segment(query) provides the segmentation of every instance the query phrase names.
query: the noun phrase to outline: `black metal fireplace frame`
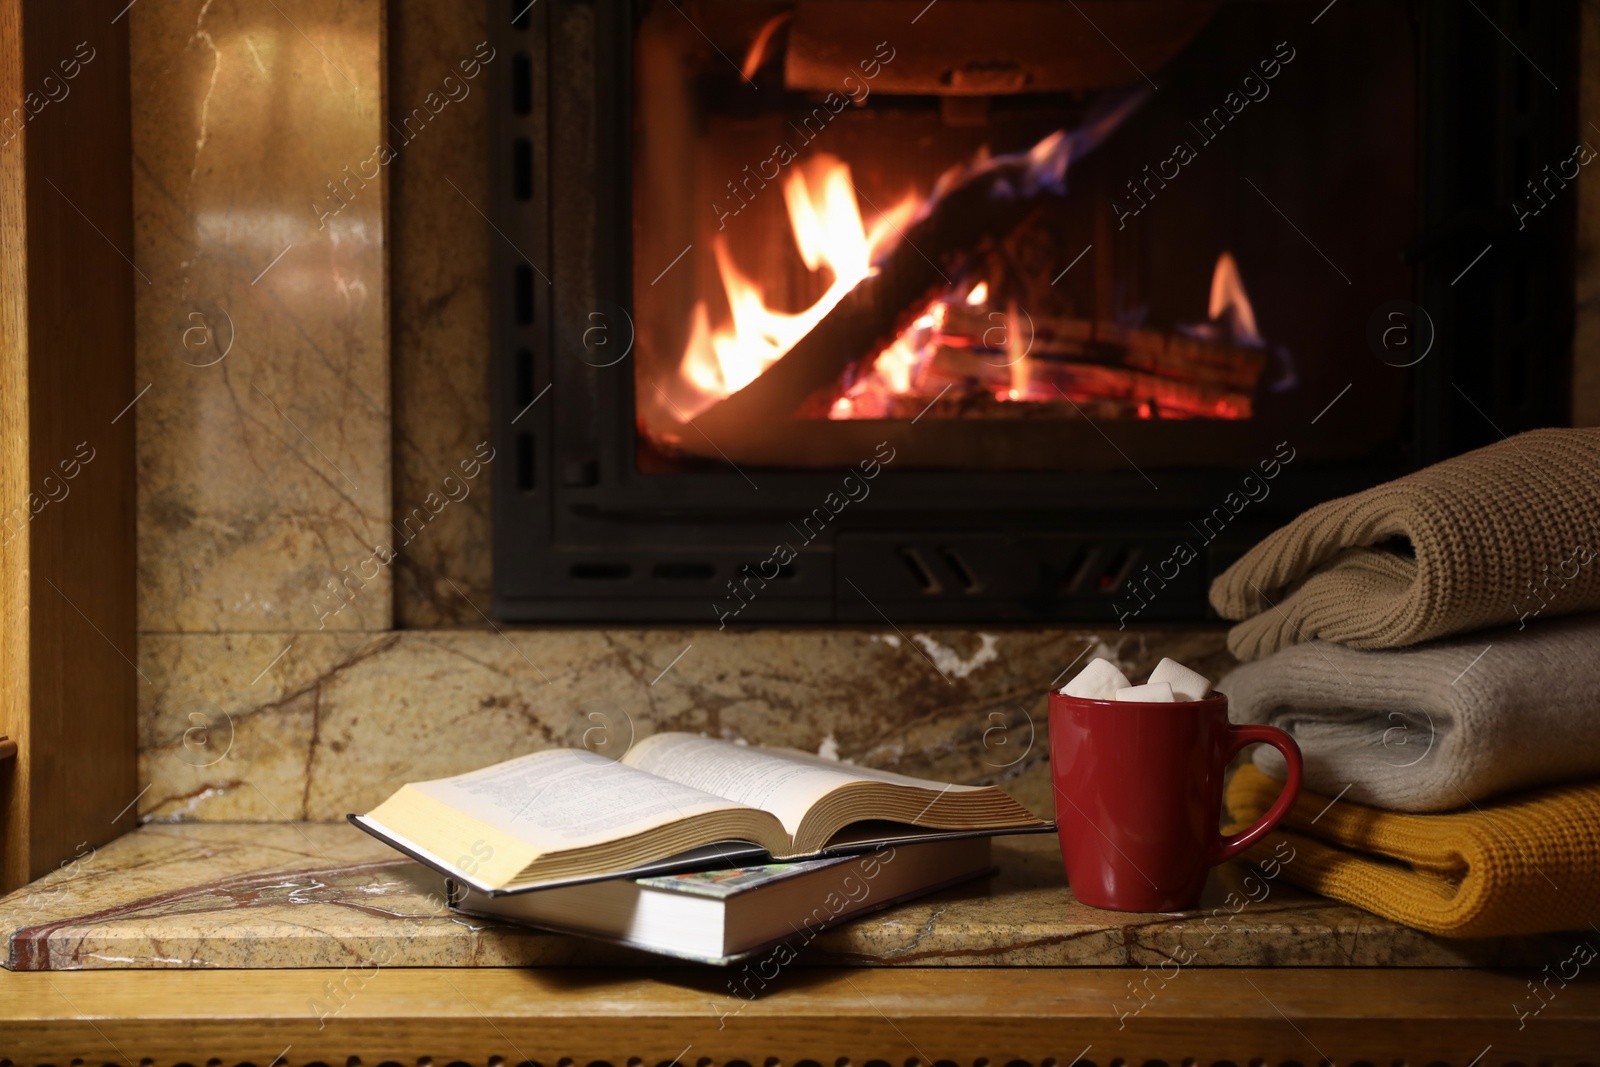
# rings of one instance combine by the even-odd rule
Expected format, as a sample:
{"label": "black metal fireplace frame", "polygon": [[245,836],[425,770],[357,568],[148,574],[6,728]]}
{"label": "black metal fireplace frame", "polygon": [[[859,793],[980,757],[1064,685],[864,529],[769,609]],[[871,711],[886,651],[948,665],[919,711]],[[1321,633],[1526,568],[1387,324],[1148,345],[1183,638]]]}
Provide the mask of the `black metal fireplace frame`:
{"label": "black metal fireplace frame", "polygon": [[[1189,519],[1235,487],[1240,471],[1163,471],[1158,494],[1135,469],[1094,474],[938,472],[886,468],[871,484],[871,503],[847,507],[809,544],[794,524],[839,489],[842,472],[702,470],[665,474],[637,470],[632,368],[630,163],[631,47],[639,6],[617,0],[490,0],[492,70],[492,351],[495,611],[506,621],[751,623],[848,622],[1115,622],[1127,608],[1124,586],[1190,534]],[[1420,235],[1411,247],[1416,297],[1437,333],[1432,354],[1414,369],[1416,408],[1409,438],[1395,454],[1366,463],[1303,471],[1214,540],[1136,616],[1140,622],[1203,620],[1208,580],[1264,532],[1305,506],[1526,428],[1567,421],[1572,325],[1572,235],[1576,196],[1552,203],[1546,224],[1519,232],[1509,205],[1538,163],[1572,151],[1577,129],[1577,2],[1418,0]],[[1462,276],[1459,266],[1486,245],[1493,249]]]}

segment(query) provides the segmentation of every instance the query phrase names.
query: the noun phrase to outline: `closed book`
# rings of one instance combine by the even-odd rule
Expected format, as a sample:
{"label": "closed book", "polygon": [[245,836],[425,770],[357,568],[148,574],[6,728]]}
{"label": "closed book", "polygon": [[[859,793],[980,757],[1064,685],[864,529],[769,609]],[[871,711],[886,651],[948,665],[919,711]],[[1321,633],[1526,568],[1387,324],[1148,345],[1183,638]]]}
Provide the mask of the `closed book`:
{"label": "closed book", "polygon": [[722,965],[743,960],[767,946],[788,940],[802,946],[823,930],[845,920],[988,873],[993,870],[989,838],[967,837],[908,845],[881,845],[876,851],[858,855],[608,881],[495,896],[451,882],[451,904],[457,911],[595,938],[677,958]]}

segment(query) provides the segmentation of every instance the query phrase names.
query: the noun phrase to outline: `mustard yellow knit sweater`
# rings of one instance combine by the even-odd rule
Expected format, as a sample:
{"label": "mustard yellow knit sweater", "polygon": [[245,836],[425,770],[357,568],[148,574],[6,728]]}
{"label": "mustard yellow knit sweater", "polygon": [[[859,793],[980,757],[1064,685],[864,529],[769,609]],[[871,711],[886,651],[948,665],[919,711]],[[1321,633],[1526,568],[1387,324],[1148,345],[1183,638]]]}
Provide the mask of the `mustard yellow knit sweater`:
{"label": "mustard yellow knit sweater", "polygon": [[[1295,848],[1294,858],[1283,866],[1284,877],[1298,885],[1430,933],[1458,937],[1481,937],[1586,929],[1591,922],[1600,923],[1600,781],[1523,793],[1454,813],[1417,815],[1388,812],[1302,792],[1277,831],[1245,854],[1266,861],[1279,839]],[[1281,785],[1247,764],[1234,775],[1227,790],[1227,806],[1238,827],[1253,821],[1278,795]]]}

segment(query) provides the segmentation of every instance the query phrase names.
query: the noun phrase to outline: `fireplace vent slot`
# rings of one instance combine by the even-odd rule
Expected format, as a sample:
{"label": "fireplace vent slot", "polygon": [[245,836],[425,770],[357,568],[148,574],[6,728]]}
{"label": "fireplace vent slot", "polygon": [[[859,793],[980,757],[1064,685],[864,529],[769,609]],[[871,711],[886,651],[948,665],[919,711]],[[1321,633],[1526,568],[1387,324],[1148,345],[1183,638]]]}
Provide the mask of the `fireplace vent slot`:
{"label": "fireplace vent slot", "polygon": [[631,566],[625,563],[574,563],[569,570],[569,574],[572,578],[585,581],[616,581],[630,578],[632,571]]}
{"label": "fireplace vent slot", "polygon": [[941,584],[915,547],[902,547],[898,552],[925,595],[937,596],[944,590]]}
{"label": "fireplace vent slot", "polygon": [[516,376],[516,403],[518,412],[525,410],[534,400],[533,383],[533,356],[529,349],[524,348],[517,351],[515,364]]}
{"label": "fireplace vent slot", "polygon": [[1100,569],[1096,584],[1098,592],[1105,595],[1112,595],[1122,589],[1142,554],[1138,547],[1133,545],[1123,545],[1112,558],[1108,565]]}
{"label": "fireplace vent slot", "polygon": [[518,54],[513,57],[512,66],[512,106],[514,114],[525,117],[531,113],[533,97],[532,88],[532,70],[530,57],[526,54]]}
{"label": "fireplace vent slot", "polygon": [[533,159],[532,142],[526,138],[518,138],[513,143],[513,195],[517,200],[526,201],[531,199],[533,194]]}
{"label": "fireplace vent slot", "polygon": [[659,580],[674,581],[706,581],[715,578],[716,568],[712,563],[694,563],[678,562],[676,563],[657,563],[652,569],[652,577]]}
{"label": "fireplace vent slot", "polygon": [[1057,587],[1060,593],[1070,595],[1079,593],[1088,579],[1092,562],[1095,555],[1087,545],[1074,549],[1068,562],[1061,572],[1062,577]]}
{"label": "fireplace vent slot", "polygon": [[528,433],[520,433],[516,439],[516,468],[517,488],[525,493],[535,489],[535,441],[533,435]]}
{"label": "fireplace vent slot", "polygon": [[765,564],[751,563],[746,563],[735,568],[735,574],[740,575],[753,575],[765,581],[784,581],[793,579],[795,575],[795,570],[792,564],[786,564],[778,565],[775,574],[769,576],[763,568]]}
{"label": "fireplace vent slot", "polygon": [[982,584],[960,555],[953,548],[946,546],[940,546],[939,552],[944,561],[959,579],[965,592],[969,594],[975,594],[981,591]]}
{"label": "fireplace vent slot", "polygon": [[524,263],[517,266],[514,272],[514,299],[516,319],[519,324],[530,325],[534,320],[533,273],[531,265]]}

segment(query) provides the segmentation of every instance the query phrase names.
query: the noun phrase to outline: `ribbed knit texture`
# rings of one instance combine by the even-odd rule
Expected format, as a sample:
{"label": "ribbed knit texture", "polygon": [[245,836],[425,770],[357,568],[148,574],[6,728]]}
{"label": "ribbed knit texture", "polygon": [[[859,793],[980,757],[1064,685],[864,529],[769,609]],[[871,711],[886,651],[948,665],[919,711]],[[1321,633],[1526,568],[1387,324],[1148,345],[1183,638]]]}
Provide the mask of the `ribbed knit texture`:
{"label": "ribbed knit texture", "polygon": [[[1216,687],[1229,696],[1230,716],[1236,722],[1266,722],[1292,734],[1303,753],[1305,787],[1332,795],[1348,787],[1347,799],[1385,809],[1416,812],[1449,810],[1511,791],[1600,776],[1600,614],[1472,635],[1402,650],[1371,652],[1320,642],[1293,646],[1231,671]],[[1259,769],[1282,779],[1285,762],[1275,749],[1260,745],[1253,756]]]}
{"label": "ribbed knit texture", "polygon": [[1213,582],[1209,598],[1222,617],[1242,621],[1228,634],[1229,649],[1241,660],[1254,660],[1294,643],[1321,638],[1357,648],[1396,648],[1443,636],[1516,621],[1531,611],[1543,618],[1600,608],[1600,558],[1579,566],[1576,560],[1600,554],[1600,429],[1549,429],[1532,431],[1446,461],[1366,491],[1318,505],[1264,539]]}
{"label": "ribbed knit texture", "polygon": [[[1451,815],[1413,815],[1384,812],[1302,791],[1280,828],[1244,854],[1261,862],[1279,859],[1282,877],[1295,884],[1426,932],[1455,937],[1485,937],[1585,929],[1600,918],[1600,782],[1522,794]],[[1232,778],[1225,797],[1236,829],[1254,820],[1276,798],[1281,786],[1247,764]],[[1287,863],[1274,849],[1284,840],[1296,851]]]}

